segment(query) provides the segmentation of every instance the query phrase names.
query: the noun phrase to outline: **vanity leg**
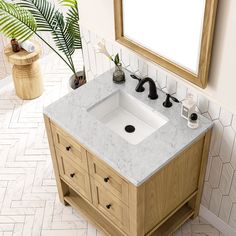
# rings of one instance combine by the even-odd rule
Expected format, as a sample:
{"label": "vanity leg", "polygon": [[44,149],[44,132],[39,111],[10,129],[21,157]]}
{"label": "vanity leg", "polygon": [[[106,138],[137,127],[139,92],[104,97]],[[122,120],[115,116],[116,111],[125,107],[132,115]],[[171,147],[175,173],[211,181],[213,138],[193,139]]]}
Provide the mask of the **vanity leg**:
{"label": "vanity leg", "polygon": [[211,135],[212,129],[210,129],[206,134],[204,140],[204,145],[202,154],[202,158],[200,172],[198,183],[198,193],[194,199],[189,203],[192,208],[193,208],[195,212],[193,216],[192,217],[193,219],[197,217],[199,214],[200,206],[202,195],[204,183],[205,178],[205,174],[208,160],[209,148],[210,147]]}
{"label": "vanity leg", "polygon": [[131,184],[129,184],[129,199],[130,219],[130,236],[144,236],[145,234],[144,230],[145,204],[145,185],[142,185],[137,188]]}
{"label": "vanity leg", "polygon": [[62,204],[67,205],[67,204],[64,199],[64,197],[69,191],[68,187],[65,183],[61,181],[59,174],[59,169],[57,161],[56,156],[55,148],[51,129],[50,120],[47,116],[44,115],[44,120],[49,144],[51,155],[53,166],[56,181],[59,197],[59,198]]}

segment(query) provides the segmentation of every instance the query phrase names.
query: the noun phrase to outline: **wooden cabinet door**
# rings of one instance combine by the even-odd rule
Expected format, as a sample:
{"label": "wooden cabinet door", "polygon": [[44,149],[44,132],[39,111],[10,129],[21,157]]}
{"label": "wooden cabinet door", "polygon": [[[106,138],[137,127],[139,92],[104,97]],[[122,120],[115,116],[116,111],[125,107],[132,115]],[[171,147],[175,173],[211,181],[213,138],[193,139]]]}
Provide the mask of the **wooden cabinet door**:
{"label": "wooden cabinet door", "polygon": [[87,161],[86,150],[77,142],[65,132],[61,129],[53,125],[52,128],[53,137],[55,146],[67,155],[70,159],[74,161],[84,169],[87,171],[88,171],[88,165]]}
{"label": "wooden cabinet door", "polygon": [[70,158],[61,151],[58,148],[56,151],[59,168],[59,172],[61,177],[67,182],[72,185],[72,187],[87,199],[91,202],[91,192],[89,176],[88,172],[87,172],[77,164],[74,162],[70,160]]}
{"label": "wooden cabinet door", "polygon": [[129,232],[129,209],[126,205],[110,192],[101,184],[92,178],[91,177],[91,182],[93,199],[93,203],[99,210],[101,212],[107,217],[122,230],[127,233]]}
{"label": "wooden cabinet door", "polygon": [[101,184],[111,192],[118,198],[126,204],[128,205],[128,190],[129,186],[127,181],[126,181],[117,174],[116,174],[114,170],[113,170],[104,163],[94,156],[88,152],[88,157],[89,169],[90,173],[94,178],[97,181]]}

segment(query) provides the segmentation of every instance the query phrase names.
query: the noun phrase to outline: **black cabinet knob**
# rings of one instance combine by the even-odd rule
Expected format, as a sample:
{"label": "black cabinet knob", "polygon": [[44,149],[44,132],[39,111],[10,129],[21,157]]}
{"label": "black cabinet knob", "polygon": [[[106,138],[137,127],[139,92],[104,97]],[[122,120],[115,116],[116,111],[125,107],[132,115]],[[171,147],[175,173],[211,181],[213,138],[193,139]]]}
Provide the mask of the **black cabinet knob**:
{"label": "black cabinet knob", "polygon": [[75,175],[75,173],[71,173],[70,176],[72,179]]}
{"label": "black cabinet knob", "polygon": [[107,178],[104,178],[104,182],[106,182],[106,184],[109,180],[109,177],[105,177]]}
{"label": "black cabinet knob", "polygon": [[105,206],[107,207],[105,208],[110,209],[112,205],[110,204],[109,204]]}
{"label": "black cabinet knob", "polygon": [[71,147],[72,146],[67,146],[66,149],[68,151],[70,151]]}

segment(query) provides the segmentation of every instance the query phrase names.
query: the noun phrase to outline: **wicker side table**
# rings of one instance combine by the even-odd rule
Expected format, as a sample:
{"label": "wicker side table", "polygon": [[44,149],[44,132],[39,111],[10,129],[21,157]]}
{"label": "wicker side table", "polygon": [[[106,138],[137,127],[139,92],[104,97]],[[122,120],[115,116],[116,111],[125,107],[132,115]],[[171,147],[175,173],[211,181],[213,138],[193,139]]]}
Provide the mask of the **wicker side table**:
{"label": "wicker side table", "polygon": [[28,100],[36,98],[40,96],[43,92],[43,86],[41,74],[39,65],[37,61],[39,58],[41,53],[41,49],[38,43],[34,42],[35,46],[35,50],[32,54],[24,50],[22,50],[19,52],[15,53],[13,52],[10,44],[5,48],[4,52],[9,62],[13,64],[13,69],[12,69],[15,88],[16,93],[20,98]]}

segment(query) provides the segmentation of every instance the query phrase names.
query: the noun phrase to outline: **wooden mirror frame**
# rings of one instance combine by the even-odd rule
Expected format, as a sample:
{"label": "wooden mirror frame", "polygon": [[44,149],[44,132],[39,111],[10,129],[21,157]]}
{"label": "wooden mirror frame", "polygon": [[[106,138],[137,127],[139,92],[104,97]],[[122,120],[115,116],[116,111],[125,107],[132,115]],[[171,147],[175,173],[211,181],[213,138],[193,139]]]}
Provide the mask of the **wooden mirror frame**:
{"label": "wooden mirror frame", "polygon": [[125,37],[123,33],[123,9],[122,4],[123,0],[114,0],[115,26],[115,31],[116,41],[129,48],[137,53],[158,64],[162,67],[172,72],[202,88],[206,88],[208,81],[209,71],[213,41],[214,31],[215,25],[218,0],[206,0],[206,4],[205,9],[202,35],[200,53],[198,72],[197,75],[190,71],[152,51],[133,41]]}

